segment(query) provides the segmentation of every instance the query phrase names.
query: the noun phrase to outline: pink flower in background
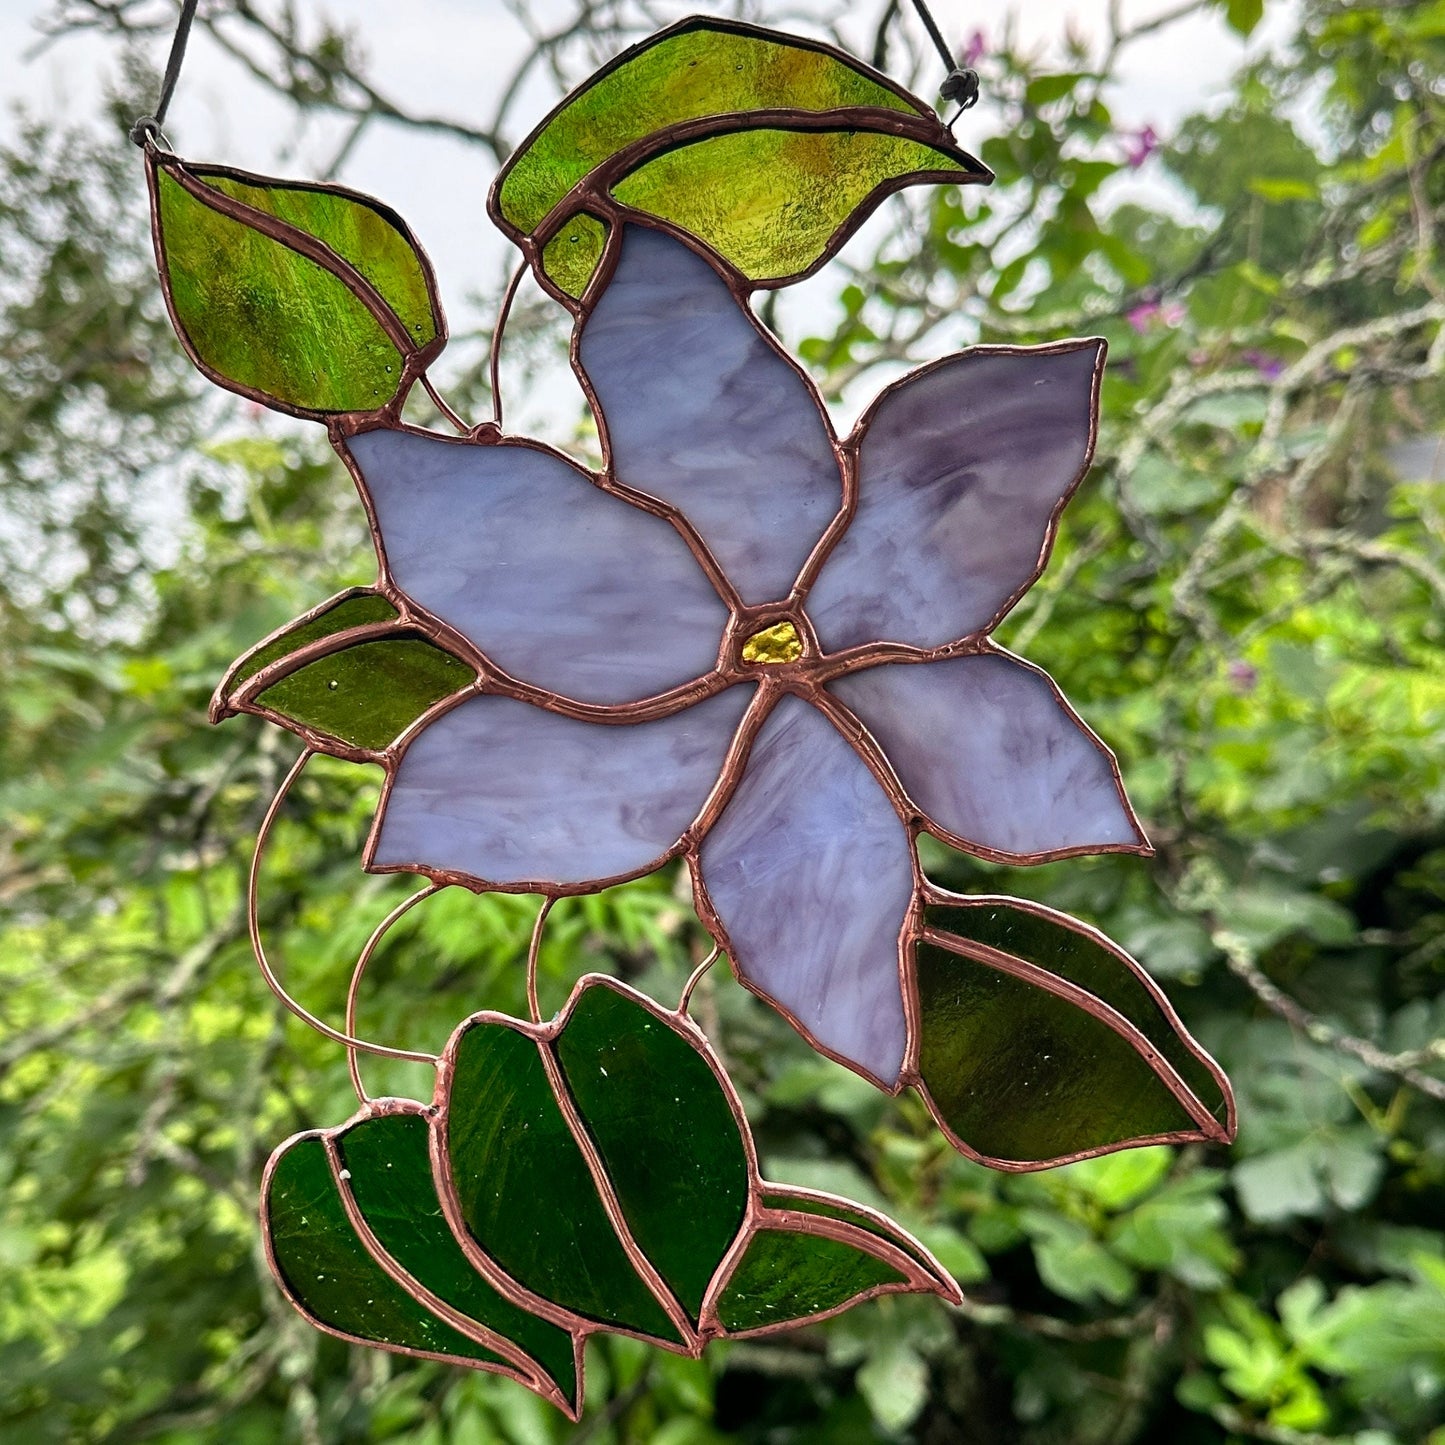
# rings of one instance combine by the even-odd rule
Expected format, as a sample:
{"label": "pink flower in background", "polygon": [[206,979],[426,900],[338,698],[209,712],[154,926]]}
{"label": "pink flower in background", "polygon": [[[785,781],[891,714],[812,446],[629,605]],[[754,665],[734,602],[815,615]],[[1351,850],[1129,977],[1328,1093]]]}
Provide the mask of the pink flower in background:
{"label": "pink flower in background", "polygon": [[1230,684],[1237,693],[1244,695],[1251,693],[1258,683],[1258,670],[1249,663],[1237,659],[1231,661],[1227,667],[1227,676]]}
{"label": "pink flower in background", "polygon": [[969,38],[962,57],[962,66],[967,67],[974,67],[986,52],[986,38],[982,29],[975,29]]}
{"label": "pink flower in background", "polygon": [[1277,378],[1285,370],[1285,364],[1282,359],[1256,348],[1251,348],[1243,353],[1243,360],[1252,368],[1263,377],[1270,380]]}
{"label": "pink flower in background", "polygon": [[1141,130],[1124,133],[1126,141],[1125,158],[1126,164],[1133,169],[1140,168],[1159,147],[1160,139],[1152,125],[1145,125]]}
{"label": "pink flower in background", "polygon": [[1157,326],[1174,327],[1181,322],[1186,314],[1185,307],[1179,302],[1160,303],[1157,299],[1141,303],[1125,313],[1125,320],[1140,335]]}

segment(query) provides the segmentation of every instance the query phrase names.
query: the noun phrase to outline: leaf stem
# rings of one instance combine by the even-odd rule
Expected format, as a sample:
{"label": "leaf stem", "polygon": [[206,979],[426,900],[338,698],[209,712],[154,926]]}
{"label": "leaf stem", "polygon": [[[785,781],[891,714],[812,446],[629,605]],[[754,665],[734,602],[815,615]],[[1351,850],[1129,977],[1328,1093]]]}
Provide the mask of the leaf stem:
{"label": "leaf stem", "polygon": [[703,976],[715,963],[721,955],[721,948],[715,944],[711,951],[696,967],[690,975],[684,987],[677,1010],[678,1014],[686,1014],[695,988]]}
{"label": "leaf stem", "polygon": [[459,433],[466,436],[472,429],[445,400],[436,389],[428,373],[423,371],[419,378],[424,389],[435,406]]}
{"label": "leaf stem", "polygon": [[292,997],[282,985],[267,956],[262,939],[258,913],[259,877],[265,850],[276,819],[292,787],[315,752],[306,747],[293,764],[268,807],[258,834],[249,875],[247,893],[247,922],[254,955],[260,972],[271,991],[286,1008],[320,1034],[351,1049],[359,1049],[379,1056],[432,1064],[439,1062],[437,1056],[426,1052],[397,1049],[360,1039],[332,1027],[311,1013]]}
{"label": "leaf stem", "polygon": [[541,1018],[537,984],[537,971],[540,948],[545,922],[555,900],[547,896],[543,901],[534,924],[528,950],[526,984],[529,1015],[532,1023],[541,1023]]}
{"label": "leaf stem", "polygon": [[[355,1035],[356,1013],[360,986],[366,969],[376,949],[394,924],[418,903],[440,891],[445,885],[433,882],[409,896],[388,913],[371,934],[355,964],[347,996],[345,1016],[345,1029],[348,1035]],[[365,1105],[371,1102],[360,1076],[359,1053],[355,1046],[347,1045],[348,1069],[359,1104]]]}

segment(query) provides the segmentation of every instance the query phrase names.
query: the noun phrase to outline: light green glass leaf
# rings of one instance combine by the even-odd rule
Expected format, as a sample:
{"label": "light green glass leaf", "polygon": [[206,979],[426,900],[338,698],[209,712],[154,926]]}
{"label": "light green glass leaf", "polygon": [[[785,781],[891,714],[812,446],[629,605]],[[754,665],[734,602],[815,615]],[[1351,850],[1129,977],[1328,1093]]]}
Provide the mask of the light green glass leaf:
{"label": "light green glass leaf", "polygon": [[194,168],[173,157],[149,153],[148,162],[158,261],[174,326],[195,363],[217,384],[281,410],[308,417],[376,411],[396,399],[408,374],[436,354],[445,342],[444,324],[429,265],[400,217],[376,200],[332,186],[278,181],[227,170]]}
{"label": "light green glass leaf", "polygon": [[816,43],[734,22],[693,18],[660,32],[620,55],[562,101],[509,160],[498,178],[492,201],[495,216],[521,233],[530,233],[564,195],[599,165],[627,147],[668,126],[707,117],[783,108],[817,111],[863,106],[917,114],[931,114],[885,77]]}
{"label": "light green glass leaf", "polygon": [[622,204],[673,223],[700,239],[751,280],[768,284],[803,276],[831,256],[886,195],[905,186],[928,181],[965,181],[978,176],[965,157],[911,138],[865,130],[804,131],[757,129],[712,136],[658,155],[616,184],[611,192]]}
{"label": "light green glass leaf", "polygon": [[542,266],[547,275],[560,290],[580,300],[602,257],[609,230],[604,222],[584,212],[572,217],[551,239],[543,249]]}
{"label": "light green glass leaf", "polygon": [[540,273],[565,295],[580,298],[602,255],[595,222],[580,234],[573,229],[577,214],[589,207],[611,215],[608,198],[687,230],[758,285],[777,285],[806,273],[831,255],[885,195],[911,182],[992,180],[989,169],[961,150],[929,107],[862,63],[825,45],[738,22],[688,19],[624,53],[561,103],[503,167],[488,204],[492,217],[514,240],[541,240]]}

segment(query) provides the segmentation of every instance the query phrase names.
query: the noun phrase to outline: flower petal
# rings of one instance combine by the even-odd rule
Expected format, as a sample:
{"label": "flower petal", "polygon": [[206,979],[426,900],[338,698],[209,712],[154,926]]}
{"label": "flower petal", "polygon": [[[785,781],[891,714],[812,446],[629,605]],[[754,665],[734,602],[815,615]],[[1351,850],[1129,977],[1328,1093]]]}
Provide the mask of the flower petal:
{"label": "flower petal", "polygon": [[883,640],[934,648],[992,628],[1037,578],[1051,549],[1057,516],[1085,473],[1092,453],[1105,342],[1089,340],[1035,348],[975,348],[913,373],[885,391],[860,422],[858,511],[807,595],[807,609],[824,646],[830,651]]}
{"label": "flower petal", "polygon": [[525,443],[482,444],[387,428],[358,435],[346,442],[369,499],[391,576],[411,598],[466,636],[491,662],[522,681],[585,703],[619,704],[657,695],[713,669],[728,613],[680,533],[669,522],[598,489],[582,470],[549,450]]}
{"label": "flower petal", "polygon": [[497,888],[601,886],[650,871],[672,853],[715,786],[732,738],[754,691],[740,684],[661,720],[622,725],[581,722],[505,696],[471,697],[424,728],[407,746],[384,798],[377,833],[367,865],[372,871],[417,871]]}
{"label": "flower petal", "polygon": [[1107,851],[1151,851],[1122,789],[1113,756],[1100,739],[1073,713],[1046,673],[1000,651],[928,663],[900,663],[864,669],[832,680],[826,687],[855,713],[872,734],[931,831],[968,850],[1014,861]]}
{"label": "flower petal", "polygon": [[777,703],[753,742],[745,771],[727,806],[701,844],[700,875],[719,933],[739,978],[787,1016],[815,1046],[889,1089],[896,1084],[904,1059],[907,1028],[900,982],[900,938],[913,896],[912,850],[904,824],[863,760],[821,711],[791,694]]}
{"label": "flower petal", "polygon": [[818,395],[712,267],[687,245],[661,231],[628,224],[614,274],[580,331],[579,360],[601,408],[617,480],[676,506],[696,528],[745,604],[757,605],[787,596],[814,544],[842,506],[842,477]]}

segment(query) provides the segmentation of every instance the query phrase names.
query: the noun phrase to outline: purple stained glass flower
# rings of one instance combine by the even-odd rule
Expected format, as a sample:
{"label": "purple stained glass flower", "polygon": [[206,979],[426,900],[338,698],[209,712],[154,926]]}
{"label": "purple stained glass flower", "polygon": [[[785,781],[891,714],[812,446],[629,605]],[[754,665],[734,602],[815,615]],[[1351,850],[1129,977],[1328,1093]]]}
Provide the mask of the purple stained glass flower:
{"label": "purple stained glass flower", "polygon": [[594,408],[608,466],[600,475],[532,440],[452,440],[415,429],[366,431],[345,442],[389,580],[480,668],[480,687],[422,722],[405,741],[368,846],[367,866],[509,891],[582,892],[643,874],[681,853],[692,870],[699,910],[748,986],[778,1007],[816,1046],[889,1089],[898,1086],[910,1030],[901,942],[921,905],[914,839],[920,829],[991,860],[1032,862],[1101,851],[1149,851],[1108,749],[1078,718],[1046,675],[992,643],[989,634],[1043,570],[1062,508],[1086,472],[1093,444],[1104,342],[969,349],[916,371],[883,391],[847,438],[836,438],[819,394],[709,259],[662,230],[625,226],[611,279],[581,315],[574,354]]}

